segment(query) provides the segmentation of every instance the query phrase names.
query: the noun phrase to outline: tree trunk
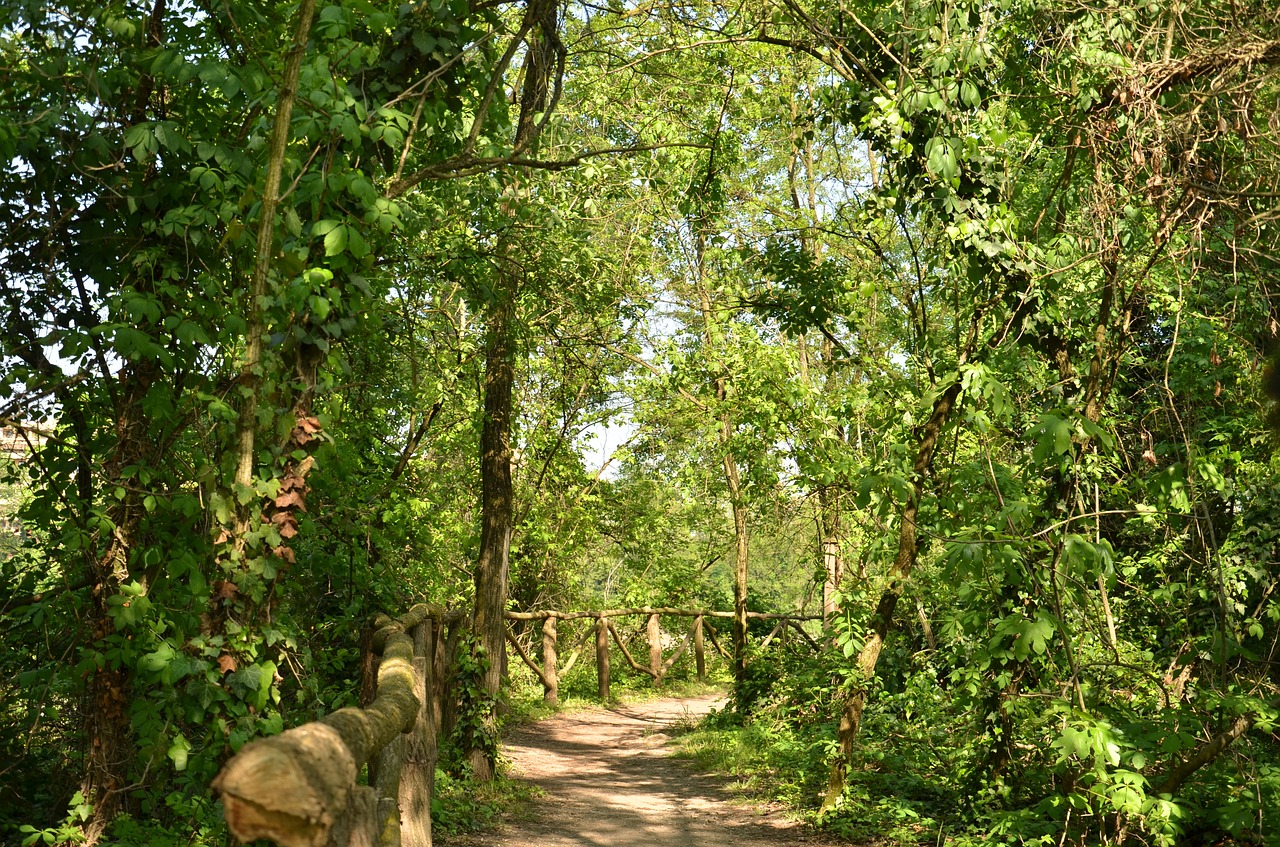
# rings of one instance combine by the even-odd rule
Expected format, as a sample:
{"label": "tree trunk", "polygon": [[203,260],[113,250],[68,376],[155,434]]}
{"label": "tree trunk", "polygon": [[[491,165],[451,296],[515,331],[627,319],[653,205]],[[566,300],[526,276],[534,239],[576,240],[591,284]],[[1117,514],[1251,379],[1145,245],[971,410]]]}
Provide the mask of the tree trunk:
{"label": "tree trunk", "polygon": [[[745,673],[747,634],[747,608],[749,552],[749,533],[737,464],[726,443],[724,459],[724,464],[732,506],[735,534],[734,598],[733,661],[733,674],[736,682],[741,682]],[[724,425],[727,434],[730,424],[726,414]],[[726,433],[725,442],[729,441]]]}
{"label": "tree trunk", "polygon": [[437,718],[435,714],[435,698],[431,695],[436,681],[432,677],[439,633],[434,620],[429,619],[415,626],[411,633],[413,642],[414,693],[418,701],[418,714],[411,733],[401,736],[404,757],[398,788],[398,802],[400,842],[403,847],[432,847],[431,801],[434,794],[434,773],[437,760]]}
{"label": "tree trunk", "polygon": [[830,489],[825,487],[819,490],[819,508],[820,540],[824,571],[823,600],[823,622],[828,623],[837,610],[835,595],[841,584],[844,565],[840,547],[841,520],[837,495]]}
{"label": "tree trunk", "polygon": [[[473,630],[489,662],[483,681],[486,693],[496,703],[506,662],[505,609],[508,594],[509,554],[514,518],[514,500],[511,461],[511,425],[514,373],[514,327],[517,280],[504,268],[499,270],[485,336],[484,417],[481,442],[482,521],[479,558],[475,575],[476,594]],[[524,29],[527,34],[520,108],[513,143],[515,151],[535,149],[543,121],[553,107],[553,81],[563,49],[558,36],[558,6],[548,0],[530,0],[526,7]],[[484,780],[492,779],[495,763],[487,752],[474,747],[467,752],[475,777]],[[496,733],[496,713],[491,711],[485,721],[485,733]],[[511,197],[519,197],[519,181]]]}
{"label": "tree trunk", "polygon": [[[86,801],[93,805],[93,814],[83,827],[86,845],[97,843],[116,814],[123,810],[129,771],[137,756],[128,710],[133,678],[127,669],[109,661],[92,673],[84,706],[85,770],[80,789]],[[120,587],[131,580],[129,559],[135,547],[144,510],[136,486],[124,485],[125,496],[107,510],[114,531],[106,539],[106,549],[95,559],[90,576],[94,584],[88,624],[95,649],[105,646],[105,639],[115,632],[115,624],[109,613],[111,599],[120,595]],[[123,469],[145,463],[149,445],[148,421],[141,405],[157,375],[154,366],[146,362],[127,368],[120,394],[120,406],[116,422],[116,446],[104,469],[107,491],[114,487]]]}
{"label": "tree trunk", "polygon": [[[496,701],[500,688],[506,647],[504,614],[508,589],[510,540],[512,533],[514,501],[511,461],[511,420],[513,400],[514,360],[513,326],[514,296],[508,284],[491,307],[485,338],[486,360],[484,379],[484,416],[481,440],[481,530],[479,558],[475,574],[475,600],[473,631],[488,663],[482,680],[485,693]],[[489,780],[494,776],[494,762],[485,745],[476,744],[474,739],[467,756],[476,779]],[[484,721],[484,733],[496,733],[496,713],[491,709]]]}
{"label": "tree trunk", "polygon": [[[724,364],[714,365],[720,369],[714,379],[714,388],[717,401],[722,407],[719,435],[723,466],[733,518],[735,535],[734,582],[734,612],[732,663],[735,682],[741,682],[745,672],[745,653],[747,638],[747,609],[749,558],[749,528],[738,463],[732,447],[734,423],[725,405],[727,400],[728,374]],[[706,285],[705,272],[705,233],[701,229],[697,233],[697,292],[703,320],[703,338],[707,358],[714,363],[717,353],[717,334],[713,325],[714,318],[711,300]]]}
{"label": "tree trunk", "polygon": [[558,706],[558,664],[557,641],[557,618],[553,613],[545,619],[542,626],[542,653],[544,688],[544,702],[550,706]]}
{"label": "tree trunk", "polygon": [[844,704],[838,731],[840,753],[833,765],[823,809],[830,809],[843,792],[847,767],[861,723],[866,701],[868,683],[873,676],[885,642],[892,626],[894,612],[907,580],[913,572],[919,553],[917,530],[921,488],[925,485],[939,439],[959,396],[961,388],[960,383],[953,383],[936,398],[930,417],[920,431],[920,441],[914,463],[911,491],[901,511],[899,531],[899,549],[889,575],[889,584],[882,593],[871,621],[871,630],[858,657],[857,665],[858,681]]}
{"label": "tree trunk", "polygon": [[609,632],[607,619],[602,615],[596,619],[596,653],[598,688],[598,697],[603,703],[607,703],[610,697],[610,672],[608,638]]}
{"label": "tree trunk", "polygon": [[[238,488],[251,488],[254,475],[257,416],[262,378],[262,356],[266,331],[263,308],[275,256],[274,243],[275,219],[288,143],[291,135],[291,117],[296,96],[301,63],[313,21],[316,0],[303,0],[298,9],[298,22],[278,94],[276,113],[272,125],[256,242],[255,257],[247,300],[245,360],[242,365],[240,379],[242,398],[237,432],[235,484]],[[242,504],[238,511],[234,544],[242,551],[245,536],[250,530],[253,500],[239,500]]]}

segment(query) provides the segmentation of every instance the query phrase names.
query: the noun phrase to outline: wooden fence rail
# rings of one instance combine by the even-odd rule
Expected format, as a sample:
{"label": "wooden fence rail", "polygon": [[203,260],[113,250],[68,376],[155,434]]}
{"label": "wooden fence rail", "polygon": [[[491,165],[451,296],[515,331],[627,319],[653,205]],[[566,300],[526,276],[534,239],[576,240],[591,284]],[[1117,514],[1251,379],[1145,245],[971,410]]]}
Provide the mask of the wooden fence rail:
{"label": "wooden fence rail", "polygon": [[[375,618],[371,652],[378,658],[375,698],[364,708],[344,708],[314,722],[245,745],[225,766],[211,786],[220,793],[230,831],[242,842],[264,838],[286,847],[430,847],[430,807],[435,771],[445,661],[443,627],[464,615],[417,605],[400,618]],[[363,765],[370,764],[370,785],[356,784]]]}
{"label": "wooden fence rail", "polygon": [[[524,621],[539,620],[554,616],[560,620],[570,620],[587,618],[612,617],[653,614],[686,617],[734,618],[735,613],[730,611],[713,611],[668,607],[633,607],[594,611],[563,612],[552,610],[538,610],[526,612],[509,611],[505,613],[506,619]],[[748,619],[805,621],[823,619],[821,614],[808,615],[803,614],[746,612]]]}
{"label": "wooden fence rail", "polygon": [[[594,618],[596,640],[597,693],[602,702],[610,699],[611,669],[609,642],[611,636],[626,663],[634,670],[650,677],[655,686],[660,686],[667,674],[692,644],[698,681],[706,680],[704,636],[709,638],[717,651],[727,659],[730,655],[721,647],[712,629],[706,626],[704,618],[733,618],[735,613],[663,607],[635,607],[595,611],[563,612],[550,610],[506,613],[507,620],[525,622],[542,621],[541,636],[542,663],[536,663],[523,643],[509,631],[506,638],[520,658],[536,674],[544,689],[544,701],[551,705],[558,704],[559,677],[563,674],[558,667],[558,622]],[[625,641],[611,621],[613,617],[646,616],[646,633],[649,650],[648,666],[640,664],[631,653]],[[822,620],[822,615],[763,613],[747,612],[749,619],[777,621],[777,626],[763,643],[768,644],[777,635],[794,629],[816,650],[818,645],[802,626],[803,621]],[[692,618],[690,630],[672,657],[663,659],[660,618],[664,616]]]}
{"label": "wooden fence rail", "polygon": [[[371,686],[364,707],[343,708],[321,719],[245,745],[225,766],[211,786],[221,795],[228,827],[240,842],[266,838],[283,847],[432,847],[431,808],[440,734],[451,726],[457,703],[447,692],[464,613],[419,604],[400,617],[376,616],[369,641]],[[608,702],[610,685],[610,635],[629,666],[659,684],[692,644],[698,678],[705,679],[704,634],[727,657],[704,618],[733,618],[732,612],[642,607],[582,612],[506,612],[508,621],[541,621],[541,665],[534,661],[521,640],[508,631],[508,640],[523,661],[539,676],[548,703],[558,702],[559,678],[576,662],[584,644],[574,650],[567,665],[559,667],[558,621],[594,619],[582,642],[594,631],[599,697]],[[639,663],[610,619],[628,615],[645,615],[649,653],[647,666]],[[662,615],[693,618],[688,634],[672,656],[663,658],[660,619]],[[749,617],[779,622],[766,642],[793,627],[817,647],[801,623],[821,616],[749,613]],[[368,764],[368,785],[358,784],[360,772]]]}

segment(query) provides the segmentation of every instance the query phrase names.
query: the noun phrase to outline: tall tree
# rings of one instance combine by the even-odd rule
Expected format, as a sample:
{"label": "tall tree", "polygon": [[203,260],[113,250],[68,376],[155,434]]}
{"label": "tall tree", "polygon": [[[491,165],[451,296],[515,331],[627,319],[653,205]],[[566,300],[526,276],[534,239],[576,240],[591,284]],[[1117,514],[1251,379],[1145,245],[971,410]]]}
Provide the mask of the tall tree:
{"label": "tall tree", "polygon": [[[282,639],[271,623],[279,585],[292,564],[313,449],[322,442],[312,400],[333,347],[376,297],[367,277],[372,246],[395,227],[398,210],[373,187],[382,163],[405,153],[411,116],[394,107],[409,88],[446,116],[468,88],[465,67],[400,45],[442,36],[454,51],[473,49],[474,30],[450,12],[428,21],[409,8],[371,8],[363,22],[337,7],[302,6],[294,13],[232,4],[197,15],[159,1],[141,15],[125,7],[6,7],[0,16],[5,75],[4,112],[28,129],[2,135],[6,160],[19,163],[2,180],[5,217],[4,295],[13,318],[3,325],[5,386],[19,395],[6,404],[19,420],[56,419],[59,436],[43,457],[28,521],[51,535],[46,552],[63,583],[90,588],[85,631],[68,635],[79,648],[75,678],[87,680],[83,718],[85,834],[92,842],[131,800],[130,786],[189,768],[208,772],[225,745],[279,724],[276,662]],[[251,38],[238,22],[256,20]]]}

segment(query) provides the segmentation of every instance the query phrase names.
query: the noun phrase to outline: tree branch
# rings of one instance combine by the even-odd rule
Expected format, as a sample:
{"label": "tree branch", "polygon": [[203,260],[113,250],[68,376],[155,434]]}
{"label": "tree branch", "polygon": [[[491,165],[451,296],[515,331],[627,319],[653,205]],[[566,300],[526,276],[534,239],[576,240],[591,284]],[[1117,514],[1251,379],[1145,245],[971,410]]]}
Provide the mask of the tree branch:
{"label": "tree branch", "polygon": [[1224,750],[1247,732],[1255,723],[1257,716],[1253,712],[1236,718],[1229,728],[1198,747],[1191,755],[1170,769],[1165,777],[1149,794],[1173,794],[1194,773],[1217,758]]}
{"label": "tree branch", "polygon": [[419,170],[405,177],[392,181],[385,192],[386,197],[392,199],[401,196],[410,189],[427,180],[459,178],[502,167],[510,166],[541,170],[557,171],[576,167],[588,159],[608,155],[626,155],[670,148],[685,148],[708,149],[708,144],[695,142],[673,142],[627,147],[605,148],[587,151],[566,159],[548,160],[525,158],[517,154],[495,157],[460,156]]}

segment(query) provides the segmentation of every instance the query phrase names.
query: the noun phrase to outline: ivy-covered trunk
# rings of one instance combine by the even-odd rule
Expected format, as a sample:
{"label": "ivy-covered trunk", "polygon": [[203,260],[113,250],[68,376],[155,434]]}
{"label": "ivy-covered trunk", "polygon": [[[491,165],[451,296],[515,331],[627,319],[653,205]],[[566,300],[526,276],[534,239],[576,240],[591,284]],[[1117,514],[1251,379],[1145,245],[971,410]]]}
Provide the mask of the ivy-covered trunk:
{"label": "ivy-covered trunk", "polygon": [[113,818],[125,808],[130,774],[137,756],[129,715],[134,683],[130,669],[111,657],[112,641],[126,636],[117,633],[118,610],[134,602],[131,594],[120,590],[134,581],[130,569],[144,513],[143,496],[129,475],[147,463],[151,436],[142,404],[158,375],[155,362],[145,361],[127,368],[120,382],[114,451],[104,466],[104,489],[111,494],[120,493],[106,511],[108,531],[99,538],[101,552],[91,561],[92,592],[88,623],[93,661],[83,707],[85,769],[79,792],[94,810],[84,826],[85,844],[96,844]]}
{"label": "ivy-covered trunk", "polygon": [[[489,698],[496,698],[500,688],[505,650],[505,608],[508,588],[509,560],[514,504],[512,473],[511,422],[513,398],[514,368],[513,316],[514,296],[509,289],[501,291],[491,310],[485,338],[484,413],[481,438],[481,523],[480,551],[475,573],[475,601],[473,625],[477,645],[483,652],[482,679],[484,691]],[[494,772],[493,745],[482,738],[471,738],[467,755],[474,775],[483,781],[492,778]],[[491,704],[485,710],[481,734],[491,737],[496,733],[496,717]]]}

